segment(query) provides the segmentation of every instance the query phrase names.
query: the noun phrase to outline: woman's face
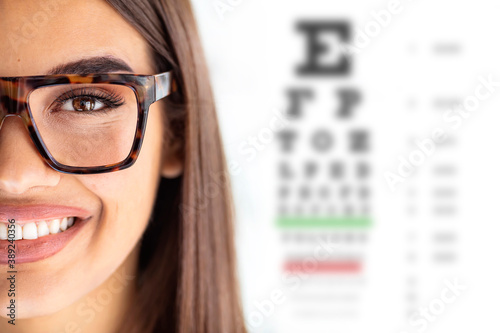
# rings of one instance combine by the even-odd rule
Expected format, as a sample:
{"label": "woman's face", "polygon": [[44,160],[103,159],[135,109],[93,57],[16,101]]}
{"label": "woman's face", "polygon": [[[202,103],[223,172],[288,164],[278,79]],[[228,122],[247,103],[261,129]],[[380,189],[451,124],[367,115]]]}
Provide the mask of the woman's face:
{"label": "woman's face", "polygon": [[[30,243],[39,245],[30,239],[17,242],[20,249],[32,252],[33,261],[16,264],[16,302],[19,310],[16,316],[23,318],[51,314],[73,303],[103,283],[122,265],[136,266],[139,240],[147,225],[154,201],[161,170],[175,174],[179,167],[161,163],[162,139],[161,103],[151,105],[145,138],[139,158],[133,166],[123,171],[93,175],[73,175],[60,173],[50,168],[41,158],[19,117],[7,117],[0,129],[0,221],[17,216],[27,220],[44,221],[74,216],[80,217],[80,226],[70,239],[57,240],[67,232],[44,236],[45,253],[52,245],[56,249],[65,244],[61,249],[45,258],[38,258]],[[93,70],[101,73],[117,71],[116,61],[127,64],[136,74],[154,74],[147,43],[138,32],[103,0],[72,1],[0,0],[0,77],[46,75],[55,69],[66,71]],[[0,308],[5,309],[10,299],[8,295],[9,283],[3,276],[0,280]],[[6,276],[7,266],[2,262],[0,275]],[[6,311],[1,311],[0,315],[5,316]],[[2,252],[6,241],[2,241]]]}

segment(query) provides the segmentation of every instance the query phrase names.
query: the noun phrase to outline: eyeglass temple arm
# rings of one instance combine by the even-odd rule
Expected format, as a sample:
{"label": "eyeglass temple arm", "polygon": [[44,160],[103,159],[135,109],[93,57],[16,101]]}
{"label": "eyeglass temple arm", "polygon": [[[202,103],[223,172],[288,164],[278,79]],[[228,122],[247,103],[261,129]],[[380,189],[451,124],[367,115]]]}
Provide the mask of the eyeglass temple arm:
{"label": "eyeglass temple arm", "polygon": [[173,79],[171,71],[155,75],[155,101],[157,101],[167,96],[172,92],[177,90],[177,86],[175,81]]}

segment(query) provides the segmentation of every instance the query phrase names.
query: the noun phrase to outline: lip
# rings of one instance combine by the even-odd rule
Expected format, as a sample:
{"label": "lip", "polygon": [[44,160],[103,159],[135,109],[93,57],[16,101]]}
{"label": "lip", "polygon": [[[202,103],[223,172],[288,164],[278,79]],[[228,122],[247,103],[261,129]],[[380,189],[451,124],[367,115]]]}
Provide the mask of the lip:
{"label": "lip", "polygon": [[23,206],[11,205],[0,205],[0,221],[6,222],[11,219],[15,219],[17,224],[22,225],[29,222],[37,222],[43,220],[49,220],[64,217],[69,217],[73,216],[83,220],[87,219],[91,214],[86,210],[82,208],[76,207],[57,205],[27,205]]}
{"label": "lip", "polygon": [[[15,260],[16,264],[35,262],[52,256],[61,251],[77,234],[91,217],[91,214],[86,210],[78,207],[74,207],[57,205],[41,205],[19,206],[4,206],[0,205],[0,220],[4,223],[13,218],[16,224],[22,225],[29,222],[37,222],[43,220],[49,220],[64,217],[76,217],[75,223],[72,227],[65,231],[57,234],[52,234],[32,240],[18,240],[14,241],[16,251]],[[11,243],[7,240],[0,240],[0,264],[7,264],[9,259],[8,256],[8,248]]]}

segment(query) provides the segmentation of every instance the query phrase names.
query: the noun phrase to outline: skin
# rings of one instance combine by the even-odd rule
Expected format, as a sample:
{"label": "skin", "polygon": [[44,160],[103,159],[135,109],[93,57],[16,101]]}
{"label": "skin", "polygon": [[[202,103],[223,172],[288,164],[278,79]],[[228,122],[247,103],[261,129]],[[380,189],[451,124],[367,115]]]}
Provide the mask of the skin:
{"label": "skin", "polygon": [[[7,118],[0,130],[0,201],[19,204],[41,202],[83,206],[92,213],[92,217],[78,235],[61,251],[53,256],[37,262],[17,265],[17,318],[15,327],[7,324],[6,310],[0,310],[0,332],[112,332],[117,326],[126,306],[134,300],[136,271],[140,238],[147,225],[154,202],[160,176],[175,177],[182,172],[182,164],[167,147],[162,147],[163,126],[161,116],[162,104],[158,102],[151,106],[145,140],[137,162],[128,169],[112,173],[96,175],[68,175],[52,170],[40,157],[21,120],[16,117]],[[73,1],[52,1],[49,10],[36,0],[0,1],[0,76],[44,75],[54,66],[94,56],[113,56],[123,60],[138,74],[154,74],[147,43],[138,32],[106,3],[99,0]],[[7,281],[2,277],[0,281],[0,308],[5,309],[9,302]],[[26,22],[38,22],[36,31],[26,35]],[[7,267],[1,264],[0,276],[6,275]],[[46,15],[51,19],[37,21],[37,15]],[[104,294],[113,296],[105,299]]]}

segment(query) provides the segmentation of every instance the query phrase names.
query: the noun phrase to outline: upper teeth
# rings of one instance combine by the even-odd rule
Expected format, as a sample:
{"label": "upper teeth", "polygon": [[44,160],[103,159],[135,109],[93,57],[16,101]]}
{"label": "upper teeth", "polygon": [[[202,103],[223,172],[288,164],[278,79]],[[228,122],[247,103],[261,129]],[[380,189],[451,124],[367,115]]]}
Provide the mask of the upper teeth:
{"label": "upper teeth", "polygon": [[[75,217],[64,217],[66,218],[43,221],[26,223],[22,226],[17,224],[15,226],[14,240],[27,239],[36,239],[40,237],[46,236],[50,234],[55,234],[66,230],[73,225],[75,221]],[[8,227],[6,222],[0,222],[0,240],[8,240]]]}

